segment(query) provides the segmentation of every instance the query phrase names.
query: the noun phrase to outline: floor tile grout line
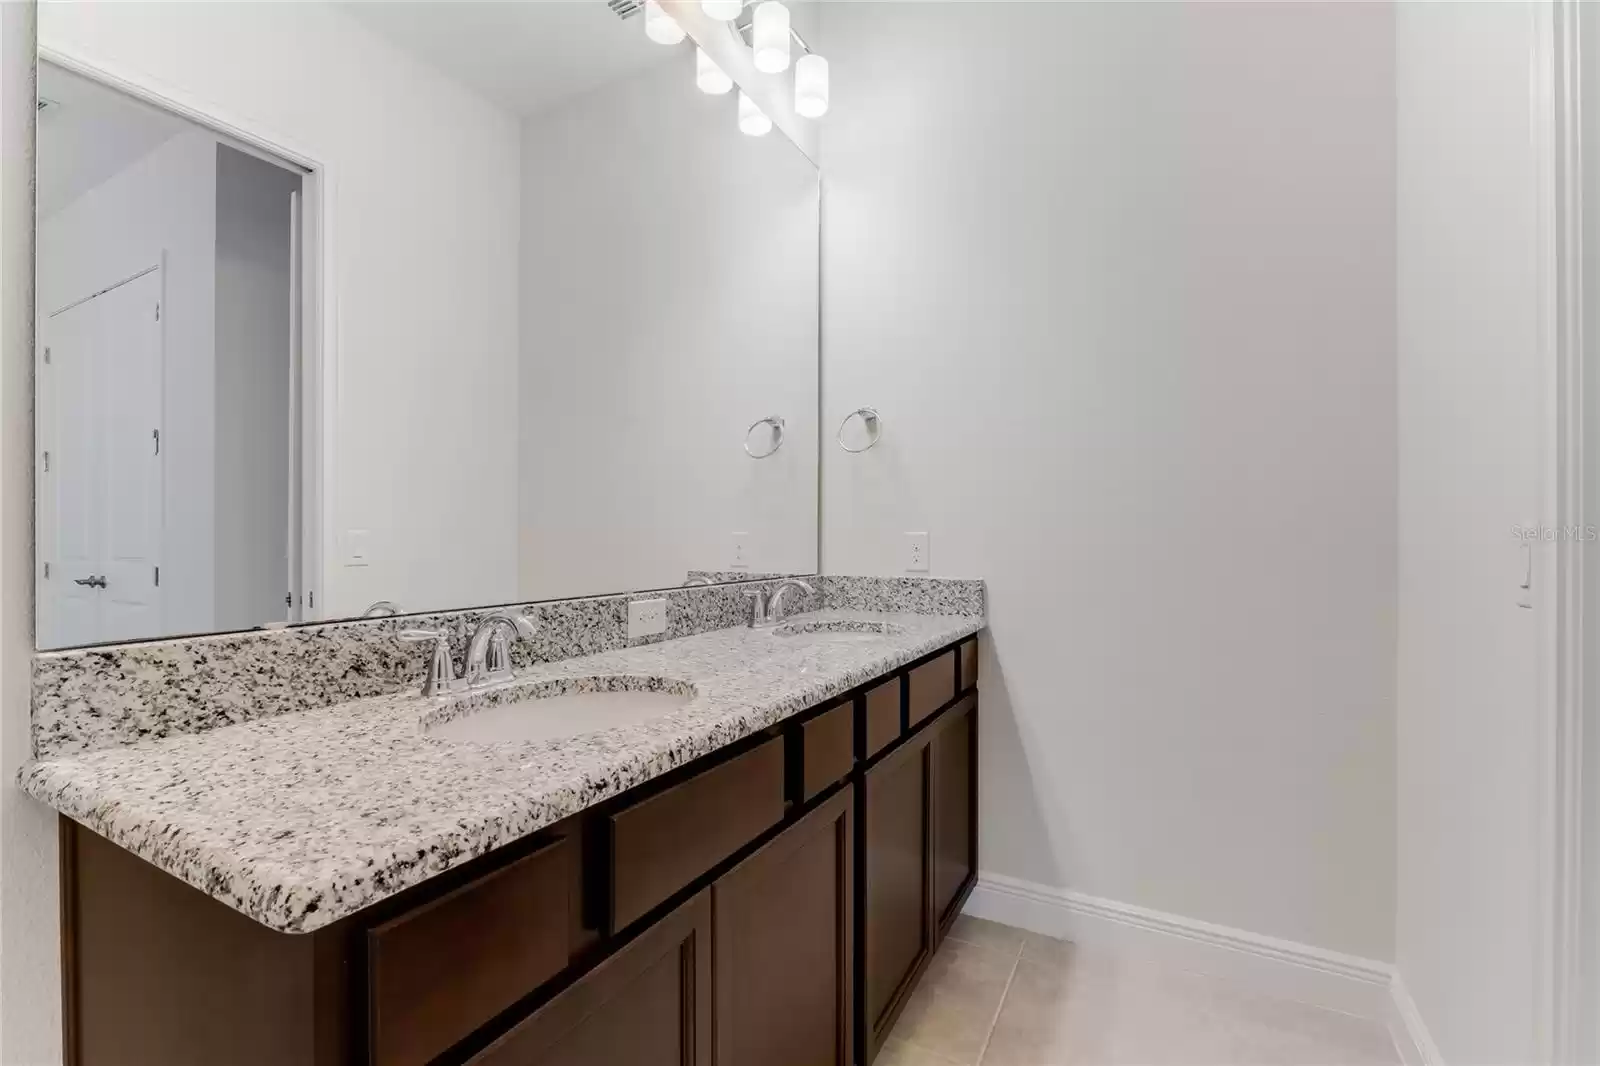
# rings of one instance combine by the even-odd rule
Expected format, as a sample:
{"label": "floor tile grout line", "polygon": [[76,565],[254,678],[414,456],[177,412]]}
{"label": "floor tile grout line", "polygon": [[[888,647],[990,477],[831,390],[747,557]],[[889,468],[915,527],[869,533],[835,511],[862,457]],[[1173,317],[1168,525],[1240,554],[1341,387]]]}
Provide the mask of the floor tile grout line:
{"label": "floor tile grout line", "polygon": [[1018,968],[1022,959],[1025,945],[1020,945],[1007,978],[1006,983],[996,1007],[994,1015],[987,1029],[974,1066],[981,1066],[986,1055],[1001,1014],[1003,1010]]}

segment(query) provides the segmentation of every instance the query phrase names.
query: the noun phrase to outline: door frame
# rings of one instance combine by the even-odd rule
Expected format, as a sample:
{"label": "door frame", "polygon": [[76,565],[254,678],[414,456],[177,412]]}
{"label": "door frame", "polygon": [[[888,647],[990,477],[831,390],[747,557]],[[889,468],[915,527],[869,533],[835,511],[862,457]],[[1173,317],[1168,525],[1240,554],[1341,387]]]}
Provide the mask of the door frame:
{"label": "door frame", "polygon": [[1544,518],[1561,532],[1540,559],[1538,582],[1549,592],[1538,597],[1540,641],[1537,713],[1540,742],[1539,972],[1534,975],[1537,1005],[1535,1044],[1542,1061],[1577,1064],[1600,1059],[1600,1013],[1583,1006],[1600,1001],[1600,687],[1585,678],[1600,676],[1600,628],[1586,637],[1584,617],[1600,617],[1600,566],[1584,566],[1584,554],[1600,550],[1600,543],[1590,543],[1590,531],[1600,527],[1599,463],[1585,461],[1593,426],[1600,422],[1600,336],[1586,340],[1585,258],[1600,266],[1600,229],[1592,240],[1585,231],[1583,181],[1600,180],[1600,145],[1590,145],[1587,167],[1583,134],[1585,104],[1600,109],[1600,79],[1582,77],[1583,40],[1600,41],[1600,14],[1578,0],[1542,0],[1534,5],[1536,27],[1532,105],[1537,184],[1539,351],[1545,407],[1541,480]]}
{"label": "door frame", "polygon": [[301,527],[298,581],[290,574],[290,586],[297,585],[307,602],[299,606],[297,622],[324,618],[326,601],[316,602],[316,592],[328,588],[327,568],[338,555],[331,541],[337,496],[333,477],[339,411],[335,276],[336,177],[327,159],[294,139],[165,84],[136,69],[99,56],[50,46],[41,41],[37,46],[37,58],[179,116],[236,142],[235,147],[268,154],[302,169],[299,281],[298,361],[300,430],[298,443],[301,460],[298,473]]}

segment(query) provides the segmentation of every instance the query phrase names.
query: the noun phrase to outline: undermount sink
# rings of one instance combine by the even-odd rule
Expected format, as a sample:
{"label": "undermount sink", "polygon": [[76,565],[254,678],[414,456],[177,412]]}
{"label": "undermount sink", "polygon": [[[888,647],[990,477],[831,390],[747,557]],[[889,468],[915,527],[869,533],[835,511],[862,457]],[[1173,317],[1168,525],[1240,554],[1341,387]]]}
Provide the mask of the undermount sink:
{"label": "undermount sink", "polygon": [[424,716],[422,727],[430,738],[460,743],[497,744],[558,740],[627,725],[634,725],[673,713],[696,697],[695,687],[685,682],[661,677],[627,675],[552,679],[467,695]]}
{"label": "undermount sink", "polygon": [[904,627],[890,623],[859,620],[801,620],[778,625],[774,630],[775,635],[781,637],[811,637],[829,640],[850,641],[863,641],[904,633]]}

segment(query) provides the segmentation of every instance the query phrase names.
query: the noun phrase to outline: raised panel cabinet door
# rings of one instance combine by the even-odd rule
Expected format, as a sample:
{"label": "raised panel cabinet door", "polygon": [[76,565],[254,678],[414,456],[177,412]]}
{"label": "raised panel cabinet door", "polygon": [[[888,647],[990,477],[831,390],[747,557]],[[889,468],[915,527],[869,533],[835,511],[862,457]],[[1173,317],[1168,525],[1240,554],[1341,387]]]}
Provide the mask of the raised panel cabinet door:
{"label": "raised panel cabinet door", "polygon": [[976,803],[977,697],[969,696],[934,724],[930,750],[933,809],[932,818],[934,910],[941,934],[955,918],[962,895],[976,873]]}
{"label": "raised panel cabinet door", "polygon": [[716,1062],[721,1066],[851,1066],[853,796],[848,788],[783,832],[713,884]]}
{"label": "raised panel cabinet door", "polygon": [[470,1060],[471,1066],[710,1066],[712,1060],[711,895],[706,889],[647,929],[641,935]]}
{"label": "raised panel cabinet door", "polygon": [[923,732],[866,773],[863,783],[863,897],[865,1055],[868,1062],[875,1056],[926,958],[931,954],[933,938],[929,809],[931,776],[929,758],[931,733]]}

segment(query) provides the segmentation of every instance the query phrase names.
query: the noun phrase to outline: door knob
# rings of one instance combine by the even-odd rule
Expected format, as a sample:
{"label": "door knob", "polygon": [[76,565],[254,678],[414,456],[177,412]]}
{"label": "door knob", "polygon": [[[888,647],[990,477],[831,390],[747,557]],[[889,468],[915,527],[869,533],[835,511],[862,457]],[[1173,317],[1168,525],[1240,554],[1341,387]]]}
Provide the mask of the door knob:
{"label": "door knob", "polygon": [[91,575],[90,577],[86,578],[75,579],[75,584],[93,588],[103,588],[107,587],[107,580],[102,576]]}

